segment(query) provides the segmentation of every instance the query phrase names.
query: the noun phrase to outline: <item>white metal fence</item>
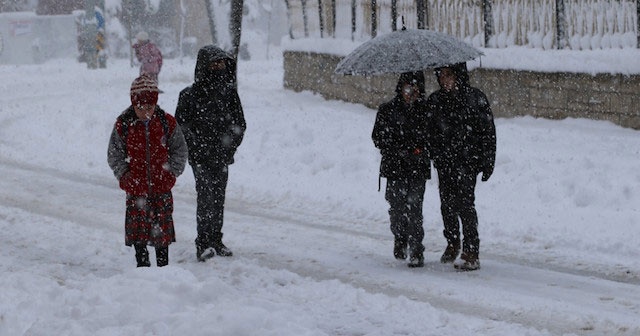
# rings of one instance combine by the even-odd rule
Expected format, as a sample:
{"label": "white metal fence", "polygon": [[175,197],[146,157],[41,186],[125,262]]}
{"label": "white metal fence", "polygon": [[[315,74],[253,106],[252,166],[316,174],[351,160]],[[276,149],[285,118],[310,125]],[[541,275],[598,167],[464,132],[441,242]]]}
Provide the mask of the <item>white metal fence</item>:
{"label": "white metal fence", "polygon": [[492,34],[485,44],[485,26],[483,14],[483,0],[427,0],[421,1],[405,0],[285,0],[288,6],[292,38],[316,37],[331,38],[344,38],[364,41],[375,35],[392,31],[394,19],[392,2],[396,4],[396,30],[402,26],[402,17],[407,28],[418,28],[418,3],[425,3],[425,28],[447,33],[458,37],[473,45],[500,48],[511,46],[524,46],[547,49],[562,47],[578,50],[588,49],[631,48],[638,47],[638,18],[640,7],[636,0],[564,0],[564,15],[558,19],[556,6],[559,0],[487,0],[491,5]]}

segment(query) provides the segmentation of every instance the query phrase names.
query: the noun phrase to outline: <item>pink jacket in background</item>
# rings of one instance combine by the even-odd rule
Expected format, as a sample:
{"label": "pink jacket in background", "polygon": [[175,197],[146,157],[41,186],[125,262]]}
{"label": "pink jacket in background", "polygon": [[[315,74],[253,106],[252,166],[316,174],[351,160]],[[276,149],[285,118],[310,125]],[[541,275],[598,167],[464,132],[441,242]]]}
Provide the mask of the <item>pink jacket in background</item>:
{"label": "pink jacket in background", "polygon": [[157,80],[158,73],[160,72],[162,64],[162,55],[160,51],[156,46],[156,45],[147,40],[148,41],[142,41],[135,44],[133,46],[137,60],[141,63],[140,71],[140,75],[146,74]]}

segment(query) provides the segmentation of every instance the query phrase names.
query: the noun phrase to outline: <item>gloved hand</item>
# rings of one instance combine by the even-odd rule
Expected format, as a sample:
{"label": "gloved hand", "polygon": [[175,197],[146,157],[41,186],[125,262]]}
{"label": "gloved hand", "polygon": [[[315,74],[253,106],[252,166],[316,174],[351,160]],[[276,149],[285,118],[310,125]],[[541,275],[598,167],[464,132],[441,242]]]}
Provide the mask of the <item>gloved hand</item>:
{"label": "gloved hand", "polygon": [[400,159],[405,160],[407,160],[410,154],[408,150],[407,150],[402,149],[397,151],[397,155]]}

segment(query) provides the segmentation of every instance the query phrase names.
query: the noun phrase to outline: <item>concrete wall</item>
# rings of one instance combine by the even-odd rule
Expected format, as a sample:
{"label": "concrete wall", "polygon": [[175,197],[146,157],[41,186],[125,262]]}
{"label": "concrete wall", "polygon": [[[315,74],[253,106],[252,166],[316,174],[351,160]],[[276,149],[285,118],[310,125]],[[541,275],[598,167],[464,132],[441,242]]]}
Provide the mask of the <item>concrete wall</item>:
{"label": "concrete wall", "polygon": [[[525,115],[554,119],[560,119],[569,117],[607,120],[619,125],[640,130],[640,75],[629,76],[602,74],[596,75],[568,73],[547,73],[528,71],[502,70],[478,68],[470,71],[471,84],[483,90],[491,102],[492,109],[496,117],[511,117]],[[392,98],[398,75],[389,75],[365,77],[336,75],[332,72],[343,56],[297,51],[284,51],[284,87],[297,91],[309,90],[320,94],[327,99],[335,99],[362,104],[375,109],[379,104]],[[427,94],[438,88],[433,74],[428,70],[425,74]]]}

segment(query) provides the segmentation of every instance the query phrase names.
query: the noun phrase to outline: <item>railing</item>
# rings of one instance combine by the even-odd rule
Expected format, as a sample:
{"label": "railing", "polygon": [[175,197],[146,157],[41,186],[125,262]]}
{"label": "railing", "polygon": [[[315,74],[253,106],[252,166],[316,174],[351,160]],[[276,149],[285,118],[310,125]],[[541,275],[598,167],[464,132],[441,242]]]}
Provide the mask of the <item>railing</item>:
{"label": "railing", "polygon": [[[638,47],[640,38],[639,30],[640,1],[632,0],[284,0],[288,8],[291,38],[319,37],[324,38],[343,38],[361,41],[402,27],[402,19],[406,28],[426,28],[451,34],[475,46],[501,48],[512,46],[523,46],[546,49],[558,49],[567,48],[577,50],[591,49],[632,48]],[[484,21],[485,15],[491,19]]]}

